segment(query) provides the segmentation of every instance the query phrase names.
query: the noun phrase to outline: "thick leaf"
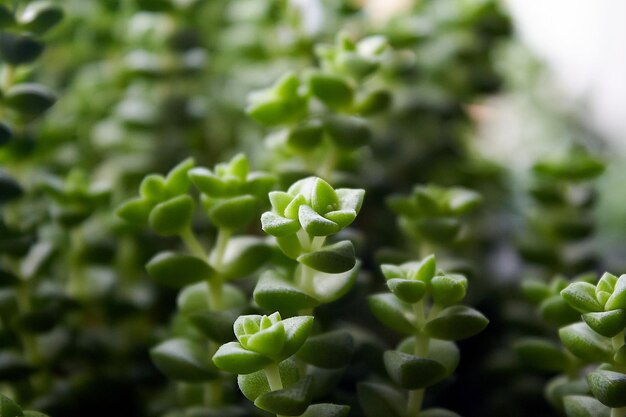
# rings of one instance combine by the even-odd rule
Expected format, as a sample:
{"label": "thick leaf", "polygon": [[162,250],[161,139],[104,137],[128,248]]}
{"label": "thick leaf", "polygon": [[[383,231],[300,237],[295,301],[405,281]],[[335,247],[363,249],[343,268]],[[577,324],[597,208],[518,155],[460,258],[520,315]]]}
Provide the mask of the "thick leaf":
{"label": "thick leaf", "polygon": [[337,233],[341,228],[337,223],[325,218],[316,212],[308,205],[300,205],[298,213],[298,218],[301,225],[310,236],[326,236]]}
{"label": "thick leaf", "polygon": [[27,83],[21,83],[12,87],[6,92],[4,100],[7,105],[13,109],[25,115],[32,117],[38,116],[48,110],[55,102],[57,98],[52,92],[45,87],[37,84]]}
{"label": "thick leaf", "polygon": [[325,119],[325,129],[329,137],[337,147],[350,150],[364,146],[371,142],[372,134],[371,130],[366,120],[358,117],[339,115],[330,116]]}
{"label": "thick leaf", "polygon": [[3,60],[13,65],[20,65],[30,63],[39,57],[43,51],[45,46],[41,41],[29,34],[15,34],[6,32],[0,33],[0,56],[2,56]]}
{"label": "thick leaf", "polygon": [[[211,290],[205,282],[195,283],[182,289],[178,296],[177,303],[178,308],[181,314],[188,315],[199,312],[203,312],[209,309],[215,309],[215,306],[210,306]],[[236,287],[225,283],[222,288],[223,292],[222,297],[222,304],[221,308],[225,309],[240,308],[248,305],[248,300],[244,293]]]}
{"label": "thick leaf", "polygon": [[195,163],[194,158],[187,158],[171,169],[164,181],[164,189],[170,197],[184,194],[188,192],[190,186],[190,182],[188,172],[194,167]]}
{"label": "thick leaf", "polygon": [[621,309],[626,309],[626,274],[620,276],[616,283],[612,294],[607,301],[604,307],[606,310]]}
{"label": "thick leaf", "polygon": [[323,130],[321,122],[318,120],[311,120],[290,129],[287,135],[287,144],[292,147],[298,149],[307,150],[312,149],[318,146],[322,139]]}
{"label": "thick leaf", "polygon": [[575,395],[564,397],[564,405],[566,413],[568,417],[609,417],[610,413],[610,409],[600,403],[599,401],[592,397]]}
{"label": "thick leaf", "polygon": [[594,396],[603,404],[612,408],[620,408],[626,406],[626,376],[622,373],[605,370],[596,370],[587,375],[587,379],[590,388]]}
{"label": "thick leaf", "polygon": [[438,275],[433,277],[431,281],[431,290],[434,301],[440,305],[445,306],[457,303],[465,298],[467,286],[467,280],[464,276],[457,274],[450,274],[446,275]]}
{"label": "thick leaf", "polygon": [[426,292],[426,284],[421,281],[410,279],[391,278],[387,282],[387,286],[393,294],[401,300],[407,303],[415,303],[421,299],[422,299]]}
{"label": "thick leaf", "polygon": [[[239,375],[237,379],[238,385],[241,391],[247,399],[254,402],[259,396],[271,391],[265,372],[262,370],[244,375]],[[279,369],[281,380],[284,387],[290,387],[297,383],[300,378],[300,375],[297,363],[292,359],[291,359],[280,362]]]}
{"label": "thick leaf", "polygon": [[13,401],[4,395],[0,394],[0,417],[23,417],[24,415],[21,408]]}
{"label": "thick leaf", "polygon": [[391,104],[392,100],[392,95],[387,91],[381,90],[377,90],[370,93],[357,103],[356,109],[357,113],[363,116],[369,116],[376,114],[389,108]]}
{"label": "thick leaf", "polygon": [[238,236],[230,239],[224,252],[222,260],[221,276],[226,279],[234,279],[247,277],[268,261],[272,254],[272,247],[263,239],[250,236]]}
{"label": "thick leaf", "polygon": [[529,279],[522,282],[522,289],[523,293],[527,300],[528,300],[535,305],[537,305],[552,295],[550,288],[543,282],[535,279]]}
{"label": "thick leaf", "polygon": [[357,389],[359,402],[363,411],[367,417],[405,417],[406,405],[406,398],[396,390],[387,385],[376,383],[365,382],[358,384]]}
{"label": "thick leaf", "polygon": [[154,204],[143,198],[139,197],[128,201],[124,203],[117,209],[116,214],[118,216],[130,223],[134,223],[139,225],[143,225],[148,223],[150,212],[154,206]]}
{"label": "thick leaf", "polygon": [[568,286],[568,287],[561,291],[562,296],[568,304],[578,311],[584,313],[595,311],[595,312],[604,310],[601,304],[597,301],[595,293],[595,286],[586,282],[574,282]]}
{"label": "thick leaf", "polygon": [[609,339],[596,333],[592,330],[584,323],[578,322],[559,329],[559,335],[565,347],[575,355],[584,360],[592,362],[610,362],[612,358],[613,354],[611,343]]}
{"label": "thick leaf", "polygon": [[194,203],[192,198],[187,195],[182,195],[166,201],[155,206],[150,213],[149,220],[150,226],[159,234],[165,236],[175,235],[180,233],[190,226],[194,209]]}
{"label": "thick leaf", "polygon": [[560,375],[550,380],[544,390],[546,399],[555,409],[565,413],[563,398],[572,395],[586,395],[590,394],[588,384],[584,378],[573,380],[566,376]]}
{"label": "thick leaf", "polygon": [[452,411],[446,409],[440,408],[430,408],[420,412],[420,417],[461,417],[460,415]]}
{"label": "thick leaf", "polygon": [[235,337],[233,330],[233,324],[242,311],[241,309],[232,309],[234,310],[220,311],[213,311],[207,310],[194,313],[189,316],[190,321],[203,335],[212,340],[222,344],[232,341]]}
{"label": "thick leaf", "polygon": [[335,109],[345,108],[351,104],[353,99],[354,90],[344,78],[333,75],[321,73],[316,73],[311,76],[309,80],[309,86],[313,95],[330,108]]}
{"label": "thick leaf", "polygon": [[[460,361],[460,354],[459,349],[454,342],[435,339],[431,339],[428,348],[427,358],[435,361],[442,365],[446,370],[446,376],[451,375],[456,369]],[[415,337],[409,337],[402,341],[398,346],[397,350],[407,354],[414,354],[415,350]]]}
{"label": "thick leaf", "polygon": [[246,226],[257,214],[257,201],[255,197],[250,194],[241,196],[220,200],[211,207],[208,214],[212,222],[219,228],[234,229]]}
{"label": "thick leaf", "polygon": [[192,341],[187,339],[172,339],[162,343],[151,349],[150,354],[153,361],[157,368],[167,376],[173,380],[185,382],[201,382],[213,379],[218,375],[216,371],[210,364],[206,349]]}
{"label": "thick leaf", "polygon": [[349,413],[351,407],[344,405],[331,404],[325,403],[319,404],[314,404],[308,407],[306,411],[299,417],[347,417]]}
{"label": "thick leaf", "polygon": [[245,374],[249,374],[257,371],[272,363],[272,359],[255,352],[244,349],[238,342],[231,342],[221,346],[213,357],[213,361],[218,368],[232,373],[241,375]]}
{"label": "thick leaf", "polygon": [[519,340],[515,343],[514,348],[521,361],[525,365],[538,370],[547,371],[563,371],[569,366],[569,361],[565,353],[559,345],[550,341],[539,338],[530,337]]}
{"label": "thick leaf", "polygon": [[355,349],[353,338],[347,331],[339,330],[324,333],[310,337],[297,353],[297,357],[305,362],[321,368],[341,368],[349,364]]}
{"label": "thick leaf", "polygon": [[544,300],[540,305],[539,309],[544,319],[549,323],[559,327],[566,325],[579,320],[581,314],[575,310],[559,295],[554,295]]}
{"label": "thick leaf", "polygon": [[38,34],[42,34],[58,24],[62,19],[64,14],[62,9],[58,6],[48,1],[35,1],[28,5],[20,17],[20,23],[23,28],[30,32]]}
{"label": "thick leaf", "polygon": [[283,278],[276,271],[266,271],[260,277],[253,294],[255,300],[258,305],[269,310],[276,311],[295,311],[314,307],[319,304],[318,300],[297,288],[290,282]]}
{"label": "thick leaf", "polygon": [[617,309],[604,312],[596,312],[583,314],[582,317],[586,324],[599,334],[606,337],[612,337],[623,331],[626,326],[626,310],[622,309]]}
{"label": "thick leaf", "polygon": [[445,309],[441,312],[433,319],[427,322],[425,329],[430,335],[436,338],[446,340],[461,340],[476,335],[486,328],[489,321],[484,315],[476,310],[466,306],[453,306]]}
{"label": "thick leaf", "polygon": [[146,264],[146,268],[149,275],[161,284],[178,288],[199,282],[211,279],[216,275],[216,271],[206,262],[192,255],[182,254],[171,252],[161,252],[154,257]]}
{"label": "thick leaf", "polygon": [[292,356],[299,351],[308,338],[312,330],[314,320],[313,316],[297,316],[295,317],[289,318],[282,321],[285,331],[285,342],[280,357],[285,358]]}
{"label": "thick leaf", "polygon": [[309,266],[315,270],[331,274],[336,274],[348,271],[354,267],[356,262],[354,246],[351,241],[343,241],[330,245],[328,245],[315,252],[310,252],[299,256],[297,260],[305,265]]}
{"label": "thick leaf", "polygon": [[4,288],[14,286],[20,283],[20,279],[14,274],[10,271],[0,266],[0,288]]}
{"label": "thick leaf", "polygon": [[344,296],[352,287],[355,283],[360,270],[361,263],[357,260],[354,267],[348,271],[338,274],[328,274],[320,271],[316,271],[313,278],[313,296],[321,303],[330,303]]}
{"label": "thick leaf", "polygon": [[257,407],[269,412],[279,415],[292,416],[298,416],[305,412],[309,406],[312,398],[311,381],[311,377],[305,377],[290,387],[281,390],[271,391],[261,395],[253,402]]}
{"label": "thick leaf", "polygon": [[398,332],[405,334],[413,334],[416,330],[414,325],[411,321],[412,317],[411,309],[410,305],[401,301],[391,294],[384,293],[373,295],[368,298],[368,303],[371,310],[378,320],[388,327]]}
{"label": "thick leaf", "polygon": [[262,230],[273,236],[278,236],[276,237],[291,235],[297,232],[301,228],[300,224],[297,220],[284,217],[272,212],[264,212],[261,217]]}
{"label": "thick leaf", "polygon": [[426,388],[439,382],[447,376],[447,372],[444,366],[438,362],[431,359],[416,356],[393,350],[389,350],[384,353],[384,362],[388,373],[392,380],[402,387],[409,390]]}
{"label": "thick leaf", "polygon": [[0,203],[4,203],[13,200],[17,199],[23,195],[23,190],[17,181],[3,171],[0,171]]}

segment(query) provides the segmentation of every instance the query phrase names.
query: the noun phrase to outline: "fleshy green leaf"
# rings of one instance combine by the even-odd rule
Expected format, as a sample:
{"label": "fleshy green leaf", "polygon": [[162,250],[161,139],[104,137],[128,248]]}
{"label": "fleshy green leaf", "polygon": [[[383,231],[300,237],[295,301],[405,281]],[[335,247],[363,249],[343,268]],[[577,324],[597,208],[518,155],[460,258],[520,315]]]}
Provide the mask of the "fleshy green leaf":
{"label": "fleshy green leaf", "polygon": [[563,299],[561,295],[554,295],[544,300],[540,305],[539,309],[544,319],[551,324],[558,326],[563,326],[579,320],[581,314],[575,310]]}
{"label": "fleshy green leaf", "polygon": [[351,407],[344,405],[331,404],[326,403],[314,404],[308,407],[306,411],[299,417],[348,417],[348,415]]}
{"label": "fleshy green leaf", "polygon": [[161,252],[154,257],[146,264],[146,268],[149,275],[161,284],[176,287],[181,287],[198,282],[211,279],[216,275],[216,271],[206,262],[192,255],[180,254],[172,252]]}
{"label": "fleshy green leaf", "polygon": [[234,229],[245,226],[250,223],[257,213],[257,201],[253,195],[244,195],[242,196],[234,197],[219,201],[214,204],[208,212],[211,221],[219,228]]}
{"label": "fleshy green leaf", "polygon": [[52,92],[45,87],[37,84],[27,83],[21,83],[10,88],[5,94],[4,101],[9,107],[23,114],[33,117],[38,116],[46,111],[53,106],[57,98]]}
{"label": "fleshy green leaf", "polygon": [[[254,402],[260,395],[270,392],[270,387],[264,371],[260,370],[246,375],[239,375],[237,380],[239,388],[247,399]],[[279,367],[280,376],[284,387],[292,387],[300,378],[299,370],[297,364],[294,359],[291,359],[280,362]]]}
{"label": "fleshy green leaf", "polygon": [[147,224],[150,213],[154,205],[150,202],[143,198],[139,197],[128,201],[120,206],[115,213],[127,222],[142,225]]}
{"label": "fleshy green leaf", "polygon": [[280,357],[285,358],[290,357],[300,350],[307,340],[312,330],[314,320],[313,316],[297,316],[295,317],[289,318],[282,321],[285,331],[285,342]]}
{"label": "fleshy green leaf", "polygon": [[214,378],[218,375],[215,370],[210,364],[207,353],[203,347],[188,339],[172,339],[164,342],[151,349],[150,354],[153,361],[157,368],[168,377],[177,381],[188,382],[203,382]]}
{"label": "fleshy green leaf", "polygon": [[460,415],[456,413],[446,409],[440,408],[430,408],[420,412],[420,417],[461,417]]}
{"label": "fleshy green leaf", "polygon": [[253,402],[257,407],[269,412],[279,415],[292,416],[298,416],[305,412],[309,406],[312,398],[311,381],[311,377],[305,377],[290,387],[281,390],[271,391],[261,395]]}
{"label": "fleshy green leaf", "polygon": [[559,329],[559,335],[565,347],[575,355],[584,360],[592,362],[610,362],[613,355],[612,347],[609,339],[596,333],[592,330],[584,323],[578,322]]}
{"label": "fleshy green leaf", "polygon": [[297,353],[297,357],[305,362],[321,368],[340,368],[344,367],[349,363],[355,348],[352,336],[347,331],[337,330],[330,332],[324,333],[310,337]]}
{"label": "fleshy green leaf", "polygon": [[355,116],[333,115],[325,118],[325,130],[329,137],[337,147],[350,150],[364,146],[371,142],[372,134],[370,127],[366,120]]}
{"label": "fleshy green leaf", "polygon": [[297,288],[293,284],[281,277],[275,271],[266,271],[259,279],[254,291],[254,298],[258,305],[269,310],[290,311],[296,311],[302,309],[316,307],[319,303],[316,299]]}
{"label": "fleshy green leaf", "polygon": [[587,379],[590,388],[594,396],[603,404],[612,408],[620,408],[626,406],[626,376],[622,373],[605,370],[596,370],[587,375]]}
{"label": "fleshy green leaf", "polygon": [[263,368],[272,362],[272,359],[255,352],[244,349],[238,342],[231,342],[221,346],[213,357],[213,361],[218,368],[238,375],[253,373]]}
{"label": "fleshy green leaf", "polygon": [[246,236],[239,236],[230,239],[224,252],[222,260],[222,266],[220,273],[224,279],[233,279],[245,277],[250,275],[265,263],[271,257],[272,249],[268,243],[264,240],[256,237]]}
{"label": "fleshy green leaf", "polygon": [[150,226],[159,234],[165,236],[175,235],[180,233],[190,226],[194,209],[194,203],[192,198],[187,195],[182,195],[171,199],[159,204],[153,208],[150,214],[149,219]]}
{"label": "fleshy green leaf", "polygon": [[318,251],[306,253],[297,258],[298,262],[308,266],[315,270],[331,274],[335,274],[345,272],[351,270],[355,265],[356,261],[354,247],[351,241],[342,241],[331,245],[327,245]]}
{"label": "fleshy green leaf", "polygon": [[446,370],[443,365],[433,360],[416,356],[393,350],[389,350],[384,353],[384,362],[388,373],[392,380],[405,389],[421,389],[435,384],[445,378],[447,374]]}
{"label": "fleshy green leaf", "polygon": [[406,407],[406,398],[392,387],[378,383],[365,382],[358,384],[357,389],[359,402],[363,411],[367,417],[405,417]]}
{"label": "fleshy green leaf", "polygon": [[415,333],[415,328],[410,319],[409,310],[410,312],[410,305],[399,300],[394,295],[385,293],[386,294],[377,294],[369,297],[368,302],[370,309],[379,321],[388,327],[398,332],[405,334],[411,334]]}
{"label": "fleshy green leaf", "polygon": [[299,221],[282,217],[272,212],[264,212],[261,217],[262,230],[269,234],[277,237],[291,235],[297,232],[301,227]]}
{"label": "fleshy green leaf", "polygon": [[426,284],[421,281],[409,279],[394,278],[387,280],[387,285],[391,292],[402,301],[409,303],[415,303],[421,299],[422,299],[426,292]]}
{"label": "fleshy green leaf", "polygon": [[165,180],[164,185],[165,190],[169,196],[175,196],[184,194],[188,192],[190,184],[188,173],[194,167],[195,163],[193,158],[187,158],[175,166],[168,174]]}
{"label": "fleshy green leaf", "polygon": [[337,233],[342,228],[336,223],[323,217],[312,209],[309,205],[300,205],[298,213],[299,222],[309,235],[314,236],[326,236]]}
{"label": "fleshy green leaf", "polygon": [[603,309],[599,302],[597,300],[595,294],[595,286],[586,282],[574,282],[568,286],[568,287],[561,291],[562,296],[568,304],[578,311],[584,313],[595,311],[602,311]]}
{"label": "fleshy green leaf", "polygon": [[339,109],[347,107],[352,103],[354,91],[347,81],[341,77],[333,75],[320,73],[312,74],[309,80],[309,86],[313,95],[321,101],[327,106],[332,109]]}
{"label": "fleshy green leaf", "polygon": [[622,309],[626,309],[626,274],[620,276],[616,283],[612,294],[607,301],[604,307],[607,310]]}
{"label": "fleshy green leaf", "polygon": [[612,337],[623,331],[626,326],[626,311],[622,309],[617,309],[604,312],[596,312],[583,314],[582,317],[585,322],[590,327],[599,334],[606,337]]}
{"label": "fleshy green leaf", "polygon": [[548,340],[533,337],[529,337],[518,341],[514,344],[514,349],[524,365],[528,366],[535,369],[545,371],[564,371],[570,363],[565,353],[560,346]]}
{"label": "fleshy green leaf", "polygon": [[476,310],[466,306],[453,306],[447,308],[442,311],[433,319],[427,322],[425,329],[430,335],[436,338],[446,340],[461,340],[476,335],[486,328],[489,321],[486,317]]}
{"label": "fleshy green leaf", "polygon": [[303,150],[309,150],[318,146],[322,139],[323,131],[321,122],[318,120],[311,120],[290,129],[287,135],[287,144],[292,147]]}
{"label": "fleshy green leaf", "polygon": [[338,274],[328,274],[320,271],[316,271],[313,277],[313,295],[320,303],[330,303],[344,296],[352,287],[355,283],[360,270],[361,263],[357,260],[354,267],[348,271]]}
{"label": "fleshy green leaf", "polygon": [[58,24],[62,19],[64,14],[62,9],[58,6],[48,1],[36,1],[29,4],[24,10],[20,17],[20,24],[23,28],[32,33],[42,34]]}
{"label": "fleshy green leaf", "polygon": [[564,405],[566,413],[568,417],[609,417],[610,409],[600,403],[599,401],[592,397],[586,396],[573,395],[564,397]]}
{"label": "fleshy green leaf", "polygon": [[431,281],[431,289],[434,302],[440,305],[445,306],[457,303],[465,298],[467,286],[467,280],[464,276],[457,274],[450,274],[446,275],[438,275],[433,277]]}
{"label": "fleshy green leaf", "polygon": [[24,415],[22,409],[13,401],[4,395],[0,394],[0,417],[23,417]]}
{"label": "fleshy green leaf", "polygon": [[233,340],[235,337],[233,330],[233,325],[238,316],[241,311],[239,308],[234,310],[220,311],[211,311],[209,310],[196,312],[189,315],[190,323],[204,335],[211,340],[223,344]]}

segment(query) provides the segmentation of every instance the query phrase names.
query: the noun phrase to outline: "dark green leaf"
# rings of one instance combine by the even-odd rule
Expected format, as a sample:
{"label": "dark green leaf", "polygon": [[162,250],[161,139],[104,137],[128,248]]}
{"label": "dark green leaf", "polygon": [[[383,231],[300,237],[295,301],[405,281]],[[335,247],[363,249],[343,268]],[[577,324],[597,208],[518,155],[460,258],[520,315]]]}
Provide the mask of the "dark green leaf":
{"label": "dark green leaf", "polygon": [[305,412],[311,402],[312,395],[311,386],[311,377],[305,377],[290,387],[281,390],[271,391],[261,395],[253,402],[256,406],[266,411],[280,415],[291,416],[298,416]]}
{"label": "dark green leaf", "polygon": [[561,340],[566,348],[581,359],[593,362],[610,362],[612,358],[613,354],[611,343],[609,339],[596,333],[592,330],[584,323],[578,322],[559,329],[559,333]]}
{"label": "dark green leaf", "polygon": [[612,408],[620,408],[626,406],[626,376],[622,373],[605,370],[596,370],[587,375],[587,379],[590,388],[594,396],[603,404]]}
{"label": "dark green leaf", "polygon": [[0,33],[0,54],[4,59],[7,62],[12,65],[20,65],[30,63],[40,56],[44,49],[44,44],[34,37],[28,34],[15,34],[6,32]]}
{"label": "dark green leaf", "polygon": [[396,390],[389,386],[377,383],[364,382],[358,384],[357,389],[359,402],[363,411],[367,417],[405,417],[406,405],[406,398]]}
{"label": "dark green leaf", "polygon": [[617,309],[604,312],[596,312],[584,314],[582,316],[584,322],[596,332],[606,337],[612,337],[623,331],[626,326],[626,311],[622,309]]}
{"label": "dark green leaf", "polygon": [[384,358],[385,367],[391,379],[402,387],[409,390],[426,388],[439,382],[447,376],[447,372],[444,366],[437,361],[393,350],[385,351]]}
{"label": "dark green leaf", "polygon": [[174,380],[184,382],[201,382],[213,379],[217,376],[216,370],[210,365],[208,353],[202,346],[190,340],[189,339],[173,339],[163,342],[150,350],[150,354],[153,361],[157,368],[167,376]]}
{"label": "dark green leaf", "polygon": [[548,340],[531,337],[520,340],[514,344],[514,348],[524,365],[528,366],[535,369],[545,371],[565,371],[569,364],[569,361],[565,353],[560,346]]}
{"label": "dark green leaf", "polygon": [[182,254],[171,252],[161,252],[154,257],[146,264],[146,268],[149,275],[158,282],[164,285],[180,288],[197,282],[209,280],[216,276],[216,271],[206,262],[192,255]]}
{"label": "dark green leaf", "polygon": [[466,306],[453,306],[445,309],[433,319],[427,322],[425,329],[430,335],[436,338],[446,340],[461,340],[476,335],[486,328],[489,321],[486,317],[476,310]]}
{"label": "dark green leaf", "polygon": [[350,85],[344,78],[333,75],[321,73],[315,73],[309,79],[309,86],[313,95],[330,108],[335,109],[339,109],[347,107],[352,103],[354,92],[353,88]]}
{"label": "dark green leaf", "polygon": [[325,333],[310,337],[304,344],[297,353],[297,357],[305,362],[321,368],[338,368],[345,367],[350,361],[355,348],[353,338],[347,331],[339,330]]}
{"label": "dark green leaf", "polygon": [[27,83],[21,83],[10,88],[5,94],[4,100],[7,105],[18,112],[25,115],[32,117],[38,116],[48,110],[55,102],[57,98],[54,94],[45,87],[37,84]]}
{"label": "dark green leaf", "polygon": [[259,279],[254,291],[254,298],[258,305],[273,311],[277,310],[282,311],[296,311],[302,309],[316,307],[319,303],[315,298],[297,288],[293,284],[282,277],[274,271],[266,271]]}
{"label": "dark green leaf", "polygon": [[342,241],[331,245],[328,245],[315,252],[310,252],[299,256],[297,260],[315,270],[331,274],[335,274],[345,272],[351,270],[355,265],[356,261],[354,247],[351,241]]}
{"label": "dark green leaf", "polygon": [[159,234],[165,236],[169,236],[178,234],[182,232],[190,226],[194,210],[194,203],[192,198],[187,195],[182,195],[166,201],[155,206],[150,213],[149,220],[150,226]]}
{"label": "dark green leaf", "polygon": [[388,327],[398,332],[405,334],[411,334],[415,333],[415,327],[410,318],[411,310],[410,305],[399,300],[394,295],[393,294],[377,294],[369,297],[368,302],[370,309],[379,320]]}

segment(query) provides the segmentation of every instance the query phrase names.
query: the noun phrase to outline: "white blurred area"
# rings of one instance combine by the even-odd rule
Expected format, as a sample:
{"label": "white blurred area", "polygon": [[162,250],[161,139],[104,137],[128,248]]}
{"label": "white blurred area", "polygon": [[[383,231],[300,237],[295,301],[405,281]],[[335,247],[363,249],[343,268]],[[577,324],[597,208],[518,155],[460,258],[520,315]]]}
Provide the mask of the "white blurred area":
{"label": "white blurred area", "polygon": [[581,114],[599,133],[622,151],[626,151],[626,0],[553,0],[547,1],[507,0],[507,4],[514,19],[516,29],[524,42],[529,46],[534,53],[544,61],[553,73],[556,80],[571,99],[580,102],[585,108]]}

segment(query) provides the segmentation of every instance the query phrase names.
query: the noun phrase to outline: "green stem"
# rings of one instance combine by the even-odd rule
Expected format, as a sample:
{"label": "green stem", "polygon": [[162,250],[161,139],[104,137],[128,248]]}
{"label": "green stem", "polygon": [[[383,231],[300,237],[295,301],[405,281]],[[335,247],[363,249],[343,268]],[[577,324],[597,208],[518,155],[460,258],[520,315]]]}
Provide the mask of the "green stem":
{"label": "green stem", "polygon": [[615,335],[612,339],[612,346],[615,351],[616,351],[621,348],[624,344],[624,331],[622,331],[619,334]]}
{"label": "green stem", "polygon": [[212,252],[210,261],[214,269],[218,271],[222,268],[223,257],[229,240],[232,234],[232,231],[228,229],[220,228],[217,235],[216,242],[214,248]]}
{"label": "green stem", "polygon": [[625,417],[626,415],[626,407],[621,407],[623,408],[612,408],[611,411],[610,417]]}
{"label": "green stem", "polygon": [[179,235],[190,252],[195,256],[206,261],[208,257],[206,252],[203,247],[198,240],[190,227],[181,232]]}
{"label": "green stem", "polygon": [[[416,328],[414,354],[419,357],[427,357],[430,342],[430,338],[422,333],[422,329],[427,319],[427,316],[425,312],[425,300],[421,300],[413,305],[416,321]],[[417,417],[421,410],[425,392],[424,388],[415,390],[410,390],[407,407],[407,417]],[[429,317],[434,314],[437,314],[437,311],[440,307],[433,305],[428,316]]]}
{"label": "green stem", "polygon": [[[271,391],[282,390],[283,388],[282,380],[280,374],[279,367],[279,363],[273,363],[265,367],[264,372],[268,381]],[[277,417],[284,417],[282,416],[277,414]]]}

